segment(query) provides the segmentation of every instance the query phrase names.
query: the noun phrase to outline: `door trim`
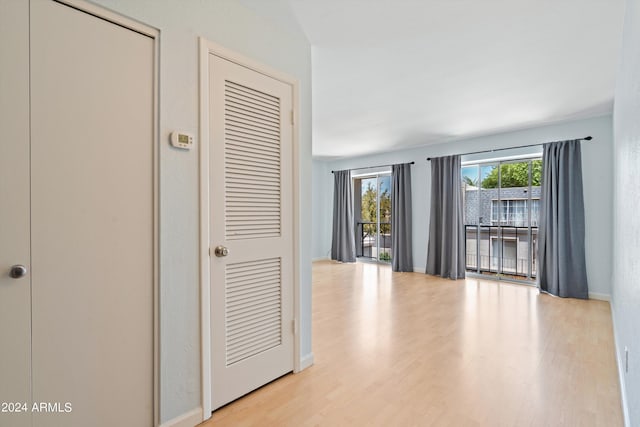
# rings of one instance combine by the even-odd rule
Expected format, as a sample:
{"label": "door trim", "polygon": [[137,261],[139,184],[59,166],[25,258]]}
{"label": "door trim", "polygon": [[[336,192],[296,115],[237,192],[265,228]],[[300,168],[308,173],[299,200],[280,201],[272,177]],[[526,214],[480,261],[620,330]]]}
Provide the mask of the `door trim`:
{"label": "door trim", "polygon": [[294,373],[301,371],[300,350],[300,282],[299,253],[300,247],[299,238],[300,210],[297,201],[299,193],[299,127],[297,118],[299,109],[299,85],[298,80],[287,74],[200,37],[199,41],[200,59],[199,92],[200,100],[200,128],[199,132],[200,146],[200,251],[201,350],[202,398],[203,421],[209,419],[212,413],[211,354],[211,325],[209,247],[210,249],[209,210],[209,98],[209,54],[214,55],[285,83],[292,87],[293,129],[292,133],[293,177],[293,280],[294,332]]}
{"label": "door trim", "polygon": [[159,126],[159,84],[160,80],[159,69],[160,30],[85,0],[51,0],[112,23],[119,26],[149,37],[153,40],[153,118],[152,139],[153,199],[153,293],[153,362],[153,409],[153,426],[160,426],[160,363],[159,344],[160,340],[159,321],[159,283],[160,279],[159,270],[160,249],[159,234]]}

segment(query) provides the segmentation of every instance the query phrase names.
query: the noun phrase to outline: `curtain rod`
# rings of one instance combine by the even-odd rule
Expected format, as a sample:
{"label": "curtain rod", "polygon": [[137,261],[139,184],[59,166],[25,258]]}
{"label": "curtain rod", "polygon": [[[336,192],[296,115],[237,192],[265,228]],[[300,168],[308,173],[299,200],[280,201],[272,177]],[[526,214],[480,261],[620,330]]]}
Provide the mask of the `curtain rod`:
{"label": "curtain rod", "polygon": [[[384,167],[393,166],[393,164],[384,164],[386,165],[368,166],[370,167],[355,168],[352,170],[358,170],[375,168],[379,168]],[[411,162],[407,163],[409,164],[415,164],[414,160]],[[332,169],[331,173],[335,173],[337,171],[333,171]]]}
{"label": "curtain rod", "polygon": [[[488,150],[474,152],[464,153],[459,155],[468,155],[486,153],[490,153],[498,151],[508,150],[512,149],[523,148],[538,146],[543,144],[545,143],[542,143],[538,144],[532,144],[520,146],[513,147],[503,148]],[[579,138],[578,140],[585,140],[589,141],[593,139],[592,136],[588,136],[583,138]],[[431,160],[431,156],[425,160],[429,161]],[[557,142],[559,141],[554,141]]]}

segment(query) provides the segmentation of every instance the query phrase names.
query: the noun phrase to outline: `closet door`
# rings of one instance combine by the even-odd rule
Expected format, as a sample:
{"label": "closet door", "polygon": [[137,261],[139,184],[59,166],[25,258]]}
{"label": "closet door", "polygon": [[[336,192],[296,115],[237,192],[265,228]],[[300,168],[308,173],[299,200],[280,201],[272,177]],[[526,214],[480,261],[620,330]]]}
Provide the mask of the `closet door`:
{"label": "closet door", "polygon": [[20,278],[12,278],[9,273],[13,265],[21,265],[30,270],[29,229],[29,34],[28,26],[29,6],[27,1],[0,0],[0,128],[2,132],[0,143],[0,405],[0,425],[17,427],[30,426],[30,412],[16,412],[16,403],[23,409],[22,403],[30,404],[30,349],[31,289],[29,272]]}
{"label": "closet door", "polygon": [[209,55],[210,155],[210,209],[212,344],[212,409],[217,408],[293,370],[293,227],[292,86],[214,55]]}
{"label": "closet door", "polygon": [[31,0],[31,136],[32,374],[34,402],[58,402],[58,412],[33,413],[34,426],[150,426],[153,422],[154,181],[153,159],[154,123],[154,42],[152,38],[95,16],[50,0]]}

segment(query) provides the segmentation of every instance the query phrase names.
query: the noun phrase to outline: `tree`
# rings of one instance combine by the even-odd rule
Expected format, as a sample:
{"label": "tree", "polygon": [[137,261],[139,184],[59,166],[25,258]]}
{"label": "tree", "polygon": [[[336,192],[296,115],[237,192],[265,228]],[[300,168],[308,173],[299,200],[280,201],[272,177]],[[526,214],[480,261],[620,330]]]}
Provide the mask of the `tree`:
{"label": "tree", "polygon": [[384,235],[389,235],[391,232],[391,225],[389,224],[391,220],[391,199],[390,194],[388,189],[385,189],[380,195],[379,203],[380,203],[379,209],[380,215],[380,223],[381,223],[379,232]]}
{"label": "tree", "polygon": [[[502,164],[499,170],[496,166],[482,181],[482,188],[498,188],[498,172],[500,169],[501,179],[501,185],[503,188],[512,187],[527,187],[529,184],[528,175],[529,171],[528,166],[528,162],[522,162],[518,163],[512,163]],[[532,160],[532,186],[540,186],[542,170],[542,160]]]}
{"label": "tree", "polygon": [[[376,204],[377,194],[377,190],[371,182],[367,182],[367,187],[362,194],[361,205],[361,216],[363,222],[370,222],[377,223],[377,213]],[[375,225],[371,224],[363,224],[363,231],[368,234],[373,234],[375,231]]]}
{"label": "tree", "polygon": [[361,208],[362,220],[366,222],[376,222],[377,217],[376,214],[376,206],[377,192],[375,188],[370,181],[362,195]]}
{"label": "tree", "polygon": [[[376,201],[378,196],[376,187],[372,182],[368,182],[365,190],[362,194],[361,205],[361,215],[363,222],[371,222],[375,224],[364,224],[364,231],[371,234],[375,234],[379,211],[380,213],[380,223],[390,222],[391,208],[391,198],[389,190],[385,189],[380,195],[379,201],[380,205],[379,210]],[[382,231],[386,230],[384,226],[381,226]]]}
{"label": "tree", "polygon": [[386,222],[390,222],[391,210],[391,199],[390,195],[389,190],[385,189],[380,195],[380,201],[379,199],[380,205],[380,223]]}

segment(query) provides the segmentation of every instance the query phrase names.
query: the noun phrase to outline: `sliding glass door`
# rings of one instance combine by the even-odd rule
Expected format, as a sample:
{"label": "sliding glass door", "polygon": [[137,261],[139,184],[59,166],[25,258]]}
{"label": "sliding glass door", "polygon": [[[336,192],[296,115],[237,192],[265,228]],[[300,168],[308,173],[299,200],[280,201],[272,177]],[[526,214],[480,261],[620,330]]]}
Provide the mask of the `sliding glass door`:
{"label": "sliding glass door", "polygon": [[389,172],[370,175],[354,177],[354,209],[355,225],[356,257],[386,262],[391,262],[391,177]]}
{"label": "sliding glass door", "polygon": [[466,271],[503,278],[530,281],[535,280],[537,271],[536,262],[538,227],[538,215],[540,200],[540,183],[542,162],[540,158],[523,160],[497,161],[487,163],[465,164],[462,168],[462,187],[465,209],[466,261]]}

